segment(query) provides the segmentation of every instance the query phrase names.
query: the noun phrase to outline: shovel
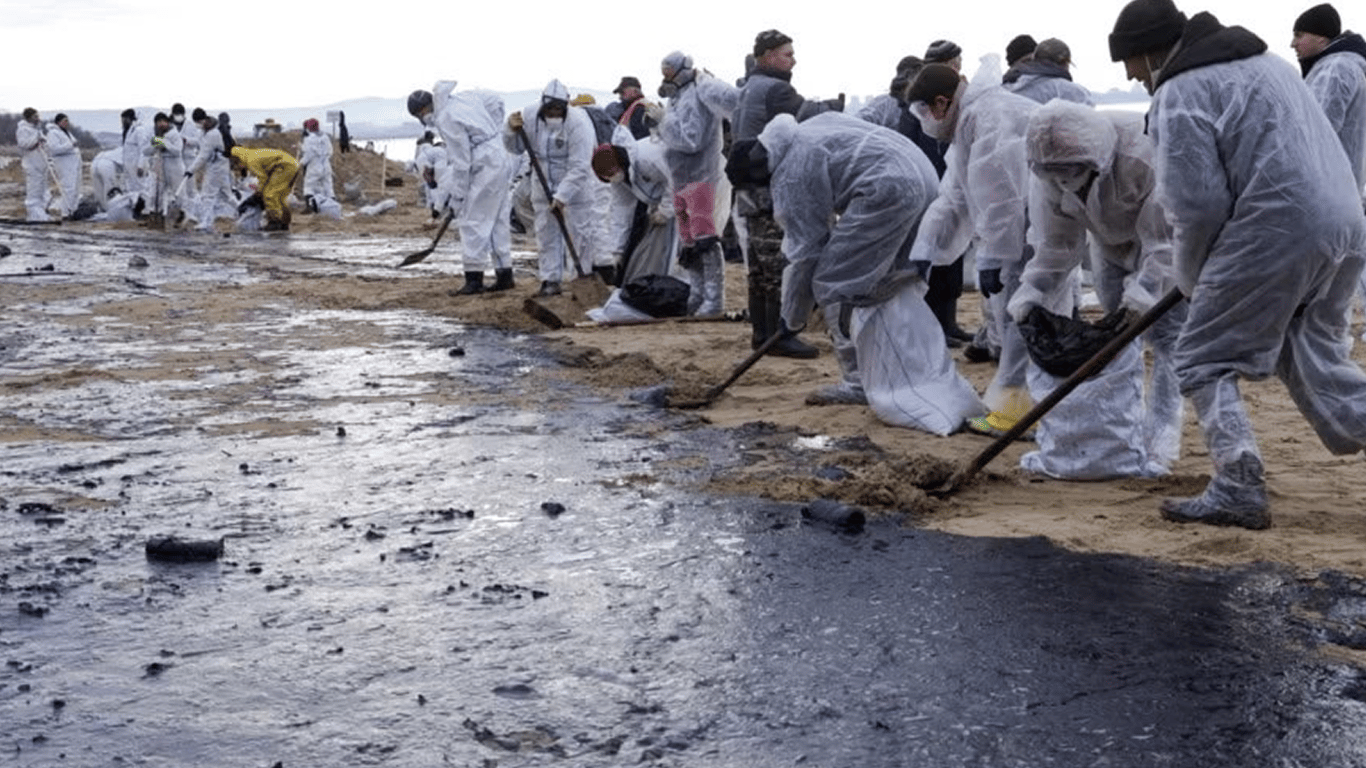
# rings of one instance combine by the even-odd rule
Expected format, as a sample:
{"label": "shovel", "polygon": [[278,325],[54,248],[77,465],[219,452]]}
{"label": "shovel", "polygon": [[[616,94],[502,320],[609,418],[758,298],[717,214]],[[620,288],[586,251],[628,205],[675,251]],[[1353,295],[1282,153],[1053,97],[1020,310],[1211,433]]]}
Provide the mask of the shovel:
{"label": "shovel", "polygon": [[737,380],[784,337],[784,330],[780,329],[771,336],[747,358],[739,364],[725,381],[709,389],[700,399],[688,401],[670,402],[671,407],[683,409],[695,409],[709,406],[731,385]]}
{"label": "shovel", "polygon": [[163,182],[162,178],[164,165],[164,161],[159,150],[156,157],[154,176],[154,210],[148,217],[149,227],[164,231],[166,221],[164,212],[162,208],[162,192]]}
{"label": "shovel", "polygon": [[931,496],[940,497],[951,495],[965,486],[993,459],[1029,429],[1063,399],[1087,379],[1101,370],[1130,343],[1184,298],[1181,292],[1173,288],[1149,310],[1123,329],[1047,396],[1026,413],[1008,430],[974,458],[959,469],[941,487],[925,491]]}
{"label": "shovel", "polygon": [[448,212],[446,216],[443,220],[430,246],[426,248],[408,255],[396,266],[400,268],[411,264],[418,263],[426,259],[436,248],[438,243],[446,231],[454,217],[454,212]]}

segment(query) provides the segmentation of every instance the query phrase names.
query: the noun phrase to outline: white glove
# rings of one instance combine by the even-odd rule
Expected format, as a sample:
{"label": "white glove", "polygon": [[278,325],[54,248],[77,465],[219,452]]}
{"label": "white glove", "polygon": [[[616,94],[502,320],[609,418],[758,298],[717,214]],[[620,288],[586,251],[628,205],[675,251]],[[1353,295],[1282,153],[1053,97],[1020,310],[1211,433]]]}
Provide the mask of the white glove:
{"label": "white glove", "polygon": [[666,224],[673,218],[667,214],[658,207],[654,207],[649,214],[649,220],[652,226],[661,226]]}
{"label": "white glove", "polygon": [[644,108],[645,112],[647,118],[658,124],[662,122],[665,116],[666,110],[662,105],[652,102],[647,102]]}

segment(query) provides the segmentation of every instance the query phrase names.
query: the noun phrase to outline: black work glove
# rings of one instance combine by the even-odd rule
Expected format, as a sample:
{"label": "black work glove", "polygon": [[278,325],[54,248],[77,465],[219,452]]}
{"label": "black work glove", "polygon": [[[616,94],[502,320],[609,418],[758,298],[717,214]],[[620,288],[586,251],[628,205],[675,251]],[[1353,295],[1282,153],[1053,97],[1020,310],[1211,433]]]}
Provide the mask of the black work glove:
{"label": "black work glove", "polygon": [[263,198],[260,192],[256,192],[244,200],[237,208],[239,215],[244,214],[251,208],[264,208],[264,203]]}
{"label": "black work glove", "polygon": [[978,277],[978,282],[979,288],[983,296],[988,298],[994,294],[1002,292],[1005,287],[1001,280],[1000,274],[1001,272],[1000,268],[979,270]]}
{"label": "black work glove", "polygon": [[189,179],[193,177],[193,173],[188,171],[183,174],[184,178]]}

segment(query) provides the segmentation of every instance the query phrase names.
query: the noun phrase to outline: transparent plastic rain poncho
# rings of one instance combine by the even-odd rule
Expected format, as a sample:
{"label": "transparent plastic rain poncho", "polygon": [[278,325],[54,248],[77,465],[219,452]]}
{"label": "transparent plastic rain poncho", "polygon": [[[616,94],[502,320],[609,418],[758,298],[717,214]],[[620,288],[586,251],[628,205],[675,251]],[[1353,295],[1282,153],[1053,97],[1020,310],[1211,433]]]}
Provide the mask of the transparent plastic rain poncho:
{"label": "transparent plastic rain poncho", "polygon": [[[1347,33],[1333,43],[1311,69],[1304,80],[1323,110],[1347,153],[1359,189],[1366,186],[1366,51],[1356,50],[1365,47],[1359,34]],[[1350,46],[1353,50],[1338,50]]]}
{"label": "transparent plastic rain poncho", "polygon": [[923,301],[924,283],[899,269],[917,223],[937,191],[935,168],[913,142],[895,132],[841,113],[824,113],[798,124],[791,115],[777,115],[758,137],[768,153],[775,218],[784,230],[783,251],[790,262],[783,275],[782,316],[789,327],[802,327],[816,306],[853,305],[850,335],[857,350],[858,371],[871,408],[885,421],[943,435],[959,429],[964,419],[985,411],[971,386],[958,373],[949,356],[940,327]]}
{"label": "transparent plastic rain poncho", "polygon": [[[998,268],[1006,290],[991,297],[993,317],[1001,344],[1000,364],[986,395],[987,402],[994,410],[1024,412],[1029,404],[1021,402],[1028,353],[1006,309],[1026,260],[1027,202],[1030,176],[1025,157],[1025,131],[1030,116],[1040,105],[1001,87],[1000,61],[995,55],[987,55],[958,101],[956,122],[945,158],[947,169],[941,183],[940,195],[931,205],[922,222],[910,258],[940,265],[952,263],[973,244],[978,272]],[[922,116],[927,106],[921,101],[911,105],[912,112]]]}
{"label": "transparent plastic rain poncho", "polygon": [[670,101],[664,118],[659,128],[659,136],[667,148],[666,157],[670,167],[675,191],[695,182],[718,184],[722,180],[724,167],[722,121],[732,114],[738,101],[739,89],[701,70],[691,70],[696,74],[691,82],[684,85]]}
{"label": "transparent plastic rain poncho", "polygon": [[[1143,115],[1124,112],[1099,112],[1080,104],[1056,100],[1039,108],[1029,122],[1026,145],[1031,171],[1031,240],[1035,249],[1008,310],[1019,321],[1036,305],[1058,315],[1070,316],[1075,306],[1071,277],[1090,254],[1093,278],[1103,308],[1108,312],[1123,307],[1144,313],[1175,284],[1171,272],[1171,231],[1156,200],[1151,141],[1143,134]],[[1127,350],[1042,419],[1040,429],[1041,451],[1021,461],[1024,468],[1058,477],[1089,479],[1111,476],[1156,474],[1179,456],[1183,400],[1176,385],[1171,350],[1186,312],[1184,301],[1166,314],[1145,337],[1154,347],[1152,384],[1145,398],[1142,354]],[[1061,185],[1049,166],[1083,167],[1096,174],[1085,199]],[[1032,397],[1039,400],[1063,381],[1031,366],[1029,380]]]}
{"label": "transparent plastic rain poncho", "polygon": [[1155,142],[1159,200],[1173,226],[1175,275],[1190,301],[1189,315],[1176,344],[1175,361],[1182,392],[1189,394],[1231,373],[1256,381],[1276,372],[1326,447],[1336,453],[1352,453],[1366,447],[1366,375],[1349,359],[1348,313],[1366,249],[1366,218],[1339,140],[1297,72],[1282,58],[1267,53],[1181,72],[1158,86],[1149,113],[1149,133]]}
{"label": "transparent plastic rain poncho", "polygon": [[634,279],[652,274],[667,275],[674,269],[677,234],[671,179],[663,144],[653,137],[634,141],[628,134],[619,145],[626,147],[630,166],[627,180],[611,184],[615,198],[612,226],[617,240],[616,251],[622,252],[630,236],[631,222],[637,202],[644,204],[649,220],[645,233],[631,253],[620,282],[625,285]]}
{"label": "transparent plastic rain poncho", "polygon": [[504,125],[504,105],[501,97],[491,92],[475,90],[455,92],[455,81],[438,81],[434,87],[432,121],[442,139],[446,155],[446,164],[439,182],[439,195],[456,215],[463,251],[463,266],[466,271],[481,271],[488,268],[505,269],[511,267],[510,198],[509,187],[514,169],[512,159],[499,139]]}

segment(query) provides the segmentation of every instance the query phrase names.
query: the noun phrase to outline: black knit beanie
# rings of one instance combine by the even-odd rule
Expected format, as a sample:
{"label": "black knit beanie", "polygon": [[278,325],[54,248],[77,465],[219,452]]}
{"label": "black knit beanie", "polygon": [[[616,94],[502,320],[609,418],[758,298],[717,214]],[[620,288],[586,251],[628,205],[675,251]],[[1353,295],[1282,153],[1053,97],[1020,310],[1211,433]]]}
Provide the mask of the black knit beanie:
{"label": "black knit beanie", "polygon": [[1022,58],[1033,53],[1036,46],[1036,42],[1034,38],[1027,34],[1023,34],[1016,37],[1010,41],[1006,48],[1006,61],[1008,66],[1013,65]]}
{"label": "black knit beanie", "polygon": [[1166,49],[1175,45],[1181,38],[1187,18],[1185,14],[1179,11],[1171,0],[1132,0],[1121,10],[1109,39],[1110,52],[1113,61],[1119,62],[1132,57]]}
{"label": "black knit beanie", "polygon": [[1307,10],[1296,19],[1292,32],[1305,32],[1321,36],[1331,40],[1341,35],[1341,21],[1338,13],[1330,4],[1324,3],[1315,6]]}

